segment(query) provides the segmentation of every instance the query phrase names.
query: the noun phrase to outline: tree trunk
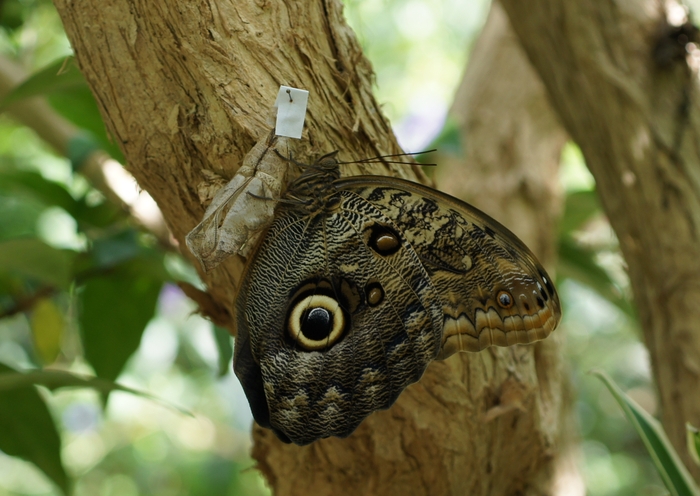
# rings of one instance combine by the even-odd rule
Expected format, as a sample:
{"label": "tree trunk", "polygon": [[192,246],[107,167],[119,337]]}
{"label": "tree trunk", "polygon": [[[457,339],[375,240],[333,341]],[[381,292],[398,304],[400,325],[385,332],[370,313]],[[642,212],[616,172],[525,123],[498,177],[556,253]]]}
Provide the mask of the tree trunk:
{"label": "tree trunk", "polygon": [[[674,38],[661,3],[654,0],[628,0],[616,2],[571,2],[564,0],[537,0],[527,3],[516,0],[502,0],[528,56],[543,80],[552,102],[566,128],[579,145],[596,182],[603,205],[620,242],[625,257],[662,407],[661,417],[667,434],[696,479],[700,479],[700,468],[691,462],[685,444],[685,422],[700,425],[700,286],[697,279],[700,272],[700,138],[700,105],[696,67],[699,51],[687,54],[684,39]],[[673,2],[667,2],[667,9],[679,7]]]}
{"label": "tree trunk", "polygon": [[[437,169],[436,176],[442,189],[475,205],[509,227],[532,249],[552,275],[556,260],[558,223],[562,205],[562,195],[558,172],[560,157],[567,135],[550,105],[545,89],[526,56],[501,5],[497,1],[492,3],[488,18],[470,57],[466,72],[456,94],[450,114],[458,124],[464,156],[461,161],[447,160]],[[549,411],[538,428],[545,432],[549,422],[552,461],[541,466],[539,477],[533,477],[535,494],[585,495],[585,485],[579,470],[578,428],[573,410],[574,398],[567,367],[563,360],[564,336],[557,331],[546,340],[535,345],[534,354],[538,369],[537,388],[545,398],[540,406]]]}
{"label": "tree trunk", "polygon": [[[310,98],[305,131],[296,156],[306,160],[337,148],[343,161],[399,152],[389,126],[371,92],[372,72],[343,16],[339,0],[312,0],[280,2],[218,0],[174,3],[163,0],[55,0],[80,66],[96,96],[107,125],[127,157],[129,169],[159,205],[181,248],[186,234],[200,220],[204,210],[196,192],[205,168],[229,179],[252,144],[267,132],[266,116],[281,83],[310,90]],[[271,432],[256,427],[254,456],[276,494],[549,494],[559,447],[562,384],[561,362],[556,338],[542,345],[488,350],[478,354],[465,354],[432,364],[420,382],[408,388],[391,409],[371,415],[352,436],[343,440],[332,438],[303,447],[281,444]],[[201,274],[209,293],[195,295],[219,323],[230,326],[231,306],[244,261],[234,256],[210,274]],[[549,188],[525,179],[520,188],[534,212],[553,211],[552,201]],[[417,169],[364,166],[363,173],[391,174],[424,179]],[[551,232],[544,226],[533,239],[541,254],[551,257]],[[545,162],[551,166],[553,150],[547,151]],[[343,173],[357,173],[357,167],[343,169]]]}

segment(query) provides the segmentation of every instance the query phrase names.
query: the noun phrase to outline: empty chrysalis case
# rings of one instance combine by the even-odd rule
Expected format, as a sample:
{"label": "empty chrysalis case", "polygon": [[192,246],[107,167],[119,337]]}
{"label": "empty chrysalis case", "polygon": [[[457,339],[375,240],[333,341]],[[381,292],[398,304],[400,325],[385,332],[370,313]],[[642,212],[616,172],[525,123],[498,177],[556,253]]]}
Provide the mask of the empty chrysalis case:
{"label": "empty chrysalis case", "polygon": [[216,192],[201,221],[186,237],[187,246],[207,271],[214,269],[225,259],[233,254],[249,255],[261,233],[272,223],[276,206],[286,187],[289,162],[276,152],[288,153],[288,138],[276,136],[273,131],[258,142],[244,158],[241,166],[233,178],[222,188]]}

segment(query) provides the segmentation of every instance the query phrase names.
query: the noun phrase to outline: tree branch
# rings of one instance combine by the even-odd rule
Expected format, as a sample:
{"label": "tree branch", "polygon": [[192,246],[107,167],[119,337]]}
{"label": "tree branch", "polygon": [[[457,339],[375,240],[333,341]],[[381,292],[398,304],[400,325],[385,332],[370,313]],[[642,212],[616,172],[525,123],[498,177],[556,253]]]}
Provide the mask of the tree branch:
{"label": "tree branch", "polygon": [[[660,64],[658,47],[674,30],[668,23],[661,3],[650,0],[629,0],[622,2],[570,2],[563,0],[540,0],[524,3],[513,0],[501,0],[525,50],[540,75],[561,120],[580,147],[596,182],[603,206],[616,233],[629,268],[629,274],[662,406],[662,420],[669,437],[695,477],[700,479],[700,469],[691,462],[685,444],[685,422],[700,423],[700,324],[700,287],[697,283],[700,272],[700,147],[700,112],[697,74],[689,66],[687,57],[675,57]],[[666,8],[678,8],[674,1],[665,3]]]}

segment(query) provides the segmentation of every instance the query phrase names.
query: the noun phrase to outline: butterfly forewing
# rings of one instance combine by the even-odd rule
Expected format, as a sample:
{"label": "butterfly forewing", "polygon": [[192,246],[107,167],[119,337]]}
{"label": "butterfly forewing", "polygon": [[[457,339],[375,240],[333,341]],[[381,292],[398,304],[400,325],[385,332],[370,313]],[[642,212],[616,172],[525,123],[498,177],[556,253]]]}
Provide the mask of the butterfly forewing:
{"label": "butterfly forewing", "polygon": [[506,346],[521,343],[530,343],[547,337],[556,326],[561,316],[559,299],[545,271],[527,247],[505,227],[470,205],[421,185],[395,178],[361,176],[341,180],[337,183],[338,187],[354,193],[381,208],[383,213],[394,221],[405,238],[419,256],[443,302],[444,324],[442,349],[439,358],[445,358],[458,351],[478,351],[491,345]]}

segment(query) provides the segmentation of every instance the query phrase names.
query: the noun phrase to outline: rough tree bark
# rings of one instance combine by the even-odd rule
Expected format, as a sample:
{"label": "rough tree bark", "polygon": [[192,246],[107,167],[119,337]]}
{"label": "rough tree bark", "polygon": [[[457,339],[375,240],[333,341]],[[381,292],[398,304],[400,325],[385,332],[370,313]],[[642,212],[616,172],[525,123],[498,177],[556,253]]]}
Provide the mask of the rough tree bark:
{"label": "rough tree bark", "polygon": [[[128,159],[129,170],[158,203],[176,239],[184,246],[184,235],[199,221],[204,210],[196,192],[205,168],[229,179],[253,142],[267,132],[265,117],[281,83],[311,90],[306,129],[297,156],[310,158],[337,148],[345,161],[399,151],[389,126],[371,92],[372,72],[343,16],[339,0],[310,0],[281,2],[217,0],[174,3],[163,0],[55,0],[80,66],[96,96],[106,123]],[[554,339],[551,345],[492,350],[433,363],[419,383],[409,387],[392,409],[374,414],[348,440],[327,439],[302,448],[281,444],[270,432],[255,428],[254,456],[276,494],[550,494],[561,427],[561,366]],[[202,274],[209,293],[191,293],[218,323],[229,325],[231,305],[244,261],[236,256],[209,274]],[[418,171],[381,165],[362,172],[402,175],[423,179]],[[541,248],[550,242],[548,233],[537,233],[535,246]],[[536,211],[550,211],[551,199],[546,197]],[[525,180],[523,190],[532,193],[533,182]],[[526,195],[527,203],[541,201]]]}
{"label": "rough tree bark", "polygon": [[[567,140],[567,135],[550,105],[545,89],[526,56],[500,3],[493,1],[488,17],[470,57],[466,72],[457,91],[450,113],[459,126],[463,153],[461,160],[444,159],[436,171],[437,184],[445,191],[474,204],[512,229],[537,255],[552,274],[556,261],[558,222],[562,204],[562,195],[558,172],[562,149]],[[585,495],[585,485],[579,470],[578,428],[572,408],[574,399],[567,368],[563,361],[564,336],[558,331],[544,341],[536,344],[534,350],[537,367],[543,371],[537,376],[539,393],[557,399],[549,402],[550,412],[552,452],[556,456],[546,476],[540,477],[539,494]]]}
{"label": "rough tree bark", "polygon": [[685,444],[685,422],[700,425],[700,287],[697,282],[700,271],[700,98],[696,69],[687,64],[698,58],[687,55],[683,39],[672,39],[673,28],[667,22],[665,9],[678,8],[675,2],[662,3],[655,0],[629,0],[614,2],[570,2],[566,0],[502,1],[528,56],[541,77],[558,114],[574,140],[578,143],[596,182],[602,203],[619,240],[626,262],[661,403],[663,427],[696,479],[700,479],[700,468],[691,462]]}

